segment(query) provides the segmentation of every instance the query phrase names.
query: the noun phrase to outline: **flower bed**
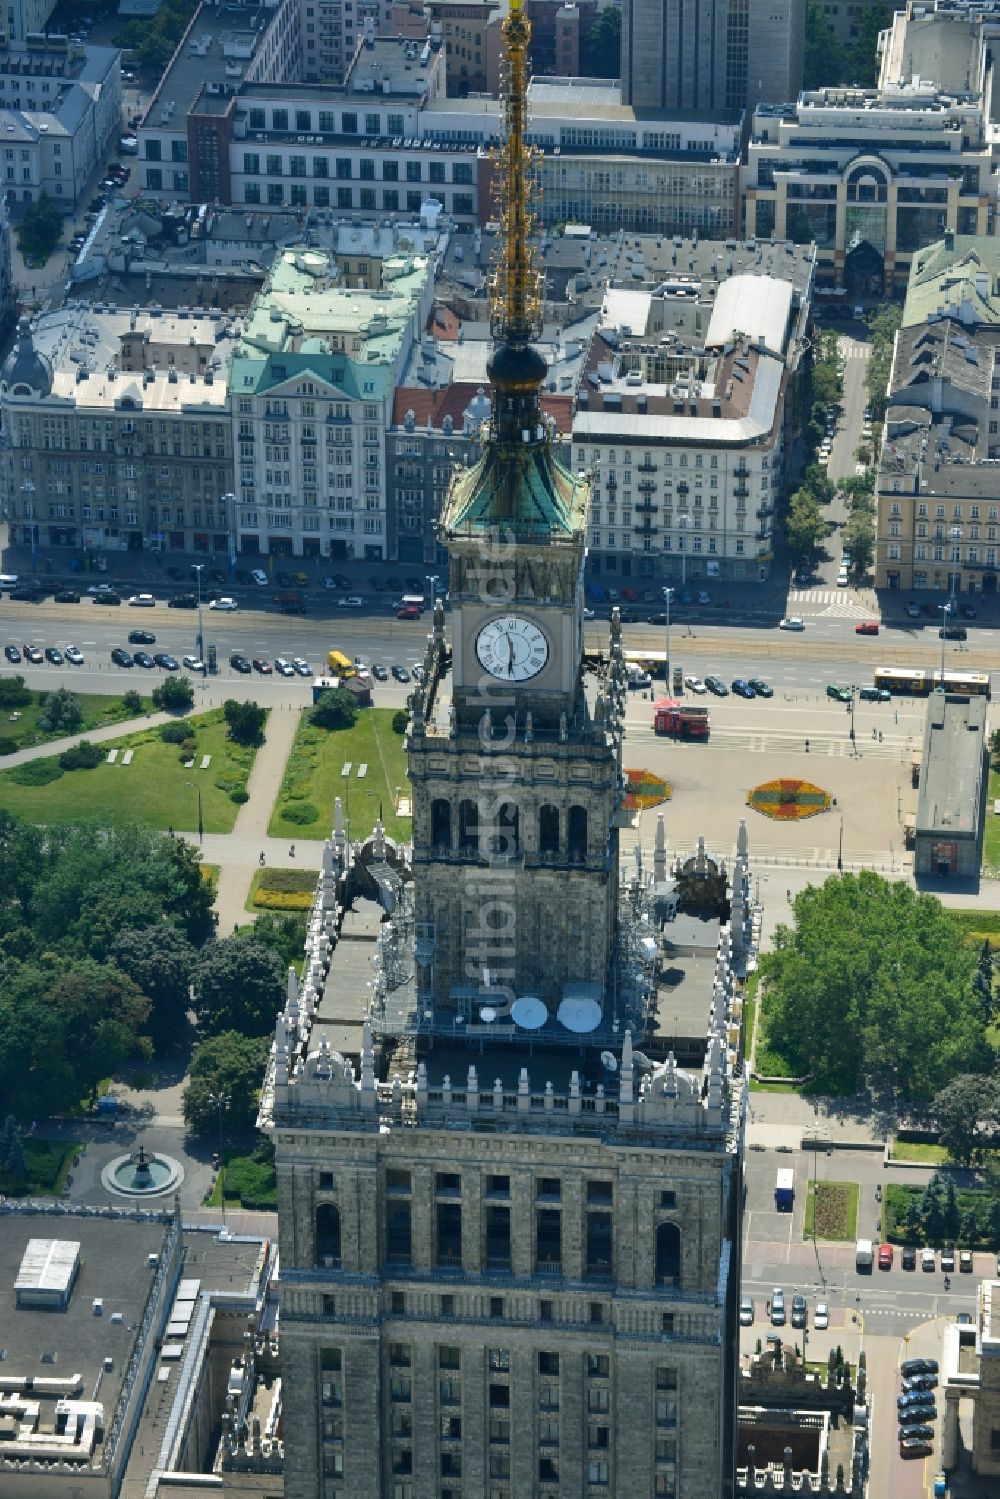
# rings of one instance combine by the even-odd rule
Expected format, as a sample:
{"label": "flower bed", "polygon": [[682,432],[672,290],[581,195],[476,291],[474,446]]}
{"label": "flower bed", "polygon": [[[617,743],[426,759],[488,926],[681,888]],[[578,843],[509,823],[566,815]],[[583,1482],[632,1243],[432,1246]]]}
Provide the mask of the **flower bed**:
{"label": "flower bed", "polygon": [[660,777],[646,770],[625,770],[626,790],[624,805],[627,810],[644,810],[668,800],[671,795],[671,786]]}
{"label": "flower bed", "polygon": [[782,778],[763,783],[751,789],[747,796],[747,803],[761,814],[779,820],[800,820],[828,810],[831,805],[831,797],[827,792],[812,783],[803,780]]}

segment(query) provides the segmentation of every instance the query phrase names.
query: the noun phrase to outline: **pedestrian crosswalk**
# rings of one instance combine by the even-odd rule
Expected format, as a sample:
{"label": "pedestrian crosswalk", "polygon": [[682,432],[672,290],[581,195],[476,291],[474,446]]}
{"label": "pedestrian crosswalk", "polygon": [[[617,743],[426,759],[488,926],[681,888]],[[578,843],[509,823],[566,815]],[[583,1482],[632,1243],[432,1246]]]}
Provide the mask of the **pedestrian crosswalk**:
{"label": "pedestrian crosswalk", "polygon": [[849,358],[868,359],[870,352],[870,347],[869,343],[841,337],[838,341],[838,353],[841,357]]}
{"label": "pedestrian crosswalk", "polygon": [[788,596],[790,604],[800,604],[812,606],[812,610],[821,614],[825,617],[864,618],[878,617],[872,605],[864,604],[851,590],[833,589],[812,589],[792,590]]}

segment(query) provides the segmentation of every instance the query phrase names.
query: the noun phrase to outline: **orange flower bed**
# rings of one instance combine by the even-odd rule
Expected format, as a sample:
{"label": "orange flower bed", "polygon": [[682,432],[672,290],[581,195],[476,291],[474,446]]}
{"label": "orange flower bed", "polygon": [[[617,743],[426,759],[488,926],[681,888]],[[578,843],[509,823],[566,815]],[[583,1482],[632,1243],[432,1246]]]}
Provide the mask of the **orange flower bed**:
{"label": "orange flower bed", "polygon": [[831,796],[821,788],[807,781],[781,778],[763,783],[751,789],[747,797],[747,804],[764,815],[779,820],[800,820],[828,810],[831,805]]}
{"label": "orange flower bed", "polygon": [[625,770],[626,790],[624,805],[628,811],[643,810],[661,803],[669,799],[671,795],[671,786],[659,776],[645,770]]}

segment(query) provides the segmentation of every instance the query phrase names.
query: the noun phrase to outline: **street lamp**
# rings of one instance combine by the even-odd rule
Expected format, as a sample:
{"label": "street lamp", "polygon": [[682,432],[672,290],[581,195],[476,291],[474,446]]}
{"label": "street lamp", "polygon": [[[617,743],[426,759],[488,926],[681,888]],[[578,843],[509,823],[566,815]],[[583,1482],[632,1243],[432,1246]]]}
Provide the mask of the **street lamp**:
{"label": "street lamp", "polygon": [[843,817],[841,814],[840,822],[837,867],[839,873],[843,871]]}
{"label": "street lamp", "polygon": [[430,586],[430,604],[432,617],[433,617],[436,601],[436,586],[439,580],[440,575],[434,574],[425,575],[427,581]]}
{"label": "street lamp", "polygon": [[205,564],[193,564],[192,567],[196,574],[197,582],[197,654],[203,668],[202,672],[203,688],[206,684],[206,672],[204,668],[204,651],[202,605],[202,571]]}
{"label": "street lamp", "polygon": [[231,578],[235,575],[237,559],[236,540],[236,493],[228,492],[221,497],[221,501],[225,508],[225,517],[229,555],[229,569]]}
{"label": "street lamp", "polygon": [[223,1112],[230,1107],[231,1098],[224,1091],[210,1092],[206,1095],[208,1103],[218,1109],[220,1199],[222,1209],[223,1229],[226,1225],[225,1208],[225,1196],[223,1154]]}
{"label": "street lamp", "polygon": [[669,691],[670,675],[670,609],[673,592],[672,587],[664,587],[662,591],[665,603],[666,613],[665,656],[665,690]]}
{"label": "street lamp", "polygon": [[[683,532],[679,539],[680,545],[682,565],[681,582],[682,592],[686,584],[686,550],[684,546],[684,537]],[[682,527],[686,530],[692,523],[692,517],[687,512],[678,517],[678,528]]]}
{"label": "street lamp", "polygon": [[29,480],[21,485],[22,492],[28,496],[25,502],[26,512],[29,516],[31,555],[31,564],[33,573],[37,572],[37,529],[35,521],[34,501],[35,487],[34,483]]}

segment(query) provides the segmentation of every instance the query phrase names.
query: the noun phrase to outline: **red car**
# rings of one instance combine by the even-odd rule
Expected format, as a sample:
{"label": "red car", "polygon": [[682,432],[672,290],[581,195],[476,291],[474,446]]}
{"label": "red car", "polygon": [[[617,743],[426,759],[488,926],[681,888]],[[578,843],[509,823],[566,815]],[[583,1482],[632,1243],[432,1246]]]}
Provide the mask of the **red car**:
{"label": "red car", "polygon": [[879,1269],[891,1270],[893,1264],[894,1252],[893,1245],[886,1243],[880,1245],[878,1252],[878,1265]]}
{"label": "red car", "polygon": [[858,623],[855,627],[855,633],[862,635],[879,635],[879,622],[870,620]]}
{"label": "red car", "polygon": [[272,666],[268,660],[261,658],[254,658],[252,662],[253,669],[263,675],[272,674]]}
{"label": "red car", "polygon": [[419,608],[411,605],[398,608],[396,612],[397,619],[404,620],[419,620],[421,616],[421,612]]}

